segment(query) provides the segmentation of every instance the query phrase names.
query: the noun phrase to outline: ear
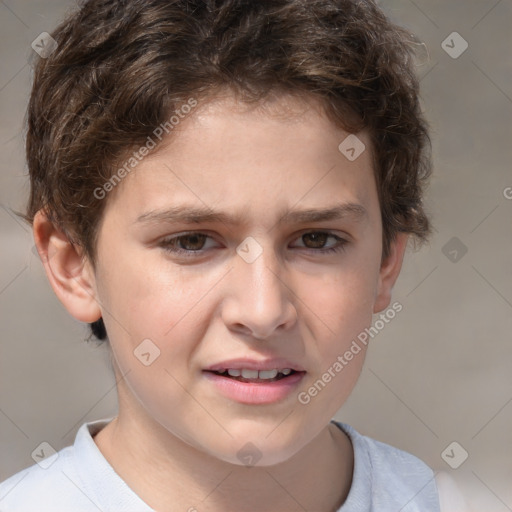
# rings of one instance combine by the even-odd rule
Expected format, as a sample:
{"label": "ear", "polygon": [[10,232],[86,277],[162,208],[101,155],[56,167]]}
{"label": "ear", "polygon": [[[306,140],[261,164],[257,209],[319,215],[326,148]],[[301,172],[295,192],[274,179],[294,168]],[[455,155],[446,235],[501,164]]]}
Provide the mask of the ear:
{"label": "ear", "polygon": [[81,251],[71,243],[65,234],[49,220],[44,212],[40,209],[34,217],[33,226],[34,240],[48,279],[56,295],[71,315],[79,321],[90,323],[98,320],[101,316],[101,311],[96,296],[94,272],[88,259],[82,256]]}
{"label": "ear", "polygon": [[390,245],[390,249],[388,257],[382,261],[379,274],[379,278],[373,312],[377,313],[382,311],[388,307],[391,301],[391,292],[400,272],[408,238],[408,233],[398,233]]}

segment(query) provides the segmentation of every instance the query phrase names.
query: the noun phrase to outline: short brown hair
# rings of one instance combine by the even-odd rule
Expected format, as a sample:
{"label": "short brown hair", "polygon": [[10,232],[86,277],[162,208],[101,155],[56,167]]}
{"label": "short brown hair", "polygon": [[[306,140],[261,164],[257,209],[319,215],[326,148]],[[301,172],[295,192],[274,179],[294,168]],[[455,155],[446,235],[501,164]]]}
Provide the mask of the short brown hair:
{"label": "short brown hair", "polygon": [[[30,197],[25,217],[30,223],[41,208],[94,263],[97,228],[106,202],[93,192],[110,180],[117,166],[136,148],[143,146],[156,128],[191,97],[207,101],[214,91],[230,88],[245,102],[259,102],[275,91],[318,98],[331,121],[352,133],[367,128],[371,138],[383,226],[383,258],[388,254],[391,242],[399,231],[411,233],[419,242],[426,239],[431,229],[422,205],[423,188],[431,172],[428,130],[419,105],[419,85],[414,70],[414,45],[408,32],[392,23],[371,0],[88,0],[51,34],[59,46],[46,58],[41,58],[35,68],[34,83],[28,108],[26,150],[31,183]],[[95,335],[103,339],[106,335],[102,320],[92,325]]]}

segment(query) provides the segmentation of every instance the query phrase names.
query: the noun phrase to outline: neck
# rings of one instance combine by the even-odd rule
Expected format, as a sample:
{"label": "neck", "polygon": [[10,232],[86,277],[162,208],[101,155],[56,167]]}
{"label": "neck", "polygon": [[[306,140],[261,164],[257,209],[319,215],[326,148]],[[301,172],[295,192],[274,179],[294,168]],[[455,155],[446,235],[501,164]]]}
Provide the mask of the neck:
{"label": "neck", "polygon": [[132,490],[154,510],[201,512],[219,512],[227,510],[237,510],[243,512],[266,512],[271,509],[284,510],[335,512],[345,500],[351,485],[353,466],[353,450],[349,439],[339,428],[331,424],[327,425],[316,438],[288,460],[272,466],[260,467],[249,467],[234,465],[218,459],[185,443],[144,413],[141,406],[126,403],[119,398],[119,415],[94,437],[95,442],[108,462]]}

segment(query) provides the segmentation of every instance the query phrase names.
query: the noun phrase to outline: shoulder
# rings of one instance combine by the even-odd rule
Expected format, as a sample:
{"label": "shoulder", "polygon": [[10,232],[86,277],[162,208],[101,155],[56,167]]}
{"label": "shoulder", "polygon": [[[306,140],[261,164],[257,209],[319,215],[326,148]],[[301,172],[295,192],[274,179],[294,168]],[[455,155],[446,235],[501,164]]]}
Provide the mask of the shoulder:
{"label": "shoulder", "polygon": [[[353,489],[368,493],[368,487],[371,488],[371,504],[377,509],[390,510],[395,507],[403,512],[439,512],[439,497],[433,470],[419,458],[409,453],[361,434],[349,425],[335,421],[337,426],[347,434],[352,443],[354,451],[354,466]],[[366,491],[361,489],[361,481],[363,481]]]}
{"label": "shoulder", "polygon": [[0,512],[70,512],[89,512],[101,510],[115,510],[120,512],[145,511],[151,510],[126,484],[108,463],[96,445],[93,438],[112,418],[82,424],[78,431],[73,445],[66,447],[49,457],[15,474],[0,484]]}
{"label": "shoulder", "polygon": [[14,474],[0,484],[0,512],[27,512],[35,510],[45,511],[83,510],[75,507],[80,506],[82,500],[77,495],[78,476],[75,471],[73,461],[74,455],[72,446],[68,446],[45,460],[39,464],[35,464]]}
{"label": "shoulder", "polygon": [[352,437],[357,439],[359,445],[366,450],[370,458],[376,477],[385,474],[387,475],[392,474],[402,477],[397,479],[398,482],[402,481],[406,483],[410,481],[416,481],[418,478],[423,479],[433,479],[434,475],[432,469],[425,464],[422,460],[410,453],[372,438],[362,435],[352,429]]}

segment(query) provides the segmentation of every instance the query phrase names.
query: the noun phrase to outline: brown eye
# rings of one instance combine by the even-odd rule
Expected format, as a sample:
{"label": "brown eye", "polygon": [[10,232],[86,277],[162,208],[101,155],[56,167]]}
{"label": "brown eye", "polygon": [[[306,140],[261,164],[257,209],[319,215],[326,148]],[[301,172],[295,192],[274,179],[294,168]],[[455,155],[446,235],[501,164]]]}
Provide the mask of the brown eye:
{"label": "brown eye", "polygon": [[319,232],[313,232],[311,233],[307,233],[302,236],[303,241],[308,241],[312,244],[308,248],[320,249],[323,248],[326,242],[331,235],[327,233]]}
{"label": "brown eye", "polygon": [[199,255],[209,247],[204,248],[208,239],[212,238],[204,233],[187,233],[183,234],[167,238],[161,241],[159,245],[167,252],[174,253],[180,255],[189,256]]}
{"label": "brown eye", "polygon": [[[318,231],[305,233],[299,238],[305,246],[299,246],[299,248],[304,248],[322,254],[337,252],[345,249],[345,245],[349,242],[346,240],[341,238],[333,233]],[[329,239],[333,239],[336,243],[326,246]]]}
{"label": "brown eye", "polygon": [[208,236],[201,234],[191,234],[189,235],[180,236],[174,240],[177,240],[181,249],[190,250],[194,251],[197,250],[201,250],[203,247]]}

